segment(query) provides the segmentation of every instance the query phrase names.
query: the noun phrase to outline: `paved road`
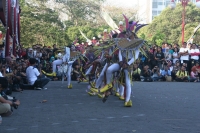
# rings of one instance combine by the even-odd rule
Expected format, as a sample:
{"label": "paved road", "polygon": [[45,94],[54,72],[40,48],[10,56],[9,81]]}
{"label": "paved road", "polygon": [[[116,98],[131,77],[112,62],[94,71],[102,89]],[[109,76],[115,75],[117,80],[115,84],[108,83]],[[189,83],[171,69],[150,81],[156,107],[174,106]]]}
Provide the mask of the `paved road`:
{"label": "paved road", "polygon": [[[139,82],[134,84],[133,91],[134,93],[132,97],[133,107],[129,108],[123,107],[123,102],[118,100],[118,98],[114,96],[109,97],[108,101],[104,103],[96,96],[92,97],[87,95],[85,91],[88,85],[84,83],[78,84],[73,81],[73,89],[70,90],[66,88],[66,83],[62,86],[61,82],[50,82],[48,85],[48,90],[36,91],[27,90],[22,93],[14,93],[13,95],[21,100],[21,105],[18,110],[14,110],[14,113],[11,117],[3,118],[3,122],[0,128],[0,133],[200,133],[200,108],[199,104],[200,98],[200,83],[162,83],[158,82],[150,83],[145,83]],[[47,100],[47,103],[39,103],[43,100]]]}

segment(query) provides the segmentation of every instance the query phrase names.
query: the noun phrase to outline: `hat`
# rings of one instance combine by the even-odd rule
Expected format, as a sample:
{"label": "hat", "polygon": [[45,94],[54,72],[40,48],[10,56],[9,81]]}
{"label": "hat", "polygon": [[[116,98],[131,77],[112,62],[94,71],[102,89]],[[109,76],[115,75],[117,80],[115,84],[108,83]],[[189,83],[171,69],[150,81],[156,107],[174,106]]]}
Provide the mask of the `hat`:
{"label": "hat", "polygon": [[62,55],[60,52],[57,56],[57,57],[61,57]]}
{"label": "hat", "polygon": [[29,48],[29,50],[34,50],[31,48]]}
{"label": "hat", "polygon": [[93,39],[96,39],[94,36]]}
{"label": "hat", "polygon": [[104,33],[107,32],[107,29],[104,29]]}
{"label": "hat", "polygon": [[123,22],[121,21],[120,20],[119,25],[123,25]]}

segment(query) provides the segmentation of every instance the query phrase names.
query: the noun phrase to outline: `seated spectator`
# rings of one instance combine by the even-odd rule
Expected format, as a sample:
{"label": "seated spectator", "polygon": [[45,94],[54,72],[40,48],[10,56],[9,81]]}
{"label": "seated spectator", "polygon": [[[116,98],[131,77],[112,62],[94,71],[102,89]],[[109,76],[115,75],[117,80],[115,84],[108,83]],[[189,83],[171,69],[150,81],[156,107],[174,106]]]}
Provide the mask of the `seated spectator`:
{"label": "seated spectator", "polygon": [[[15,102],[10,101],[5,99],[1,94],[1,92],[0,94],[0,115],[3,116],[10,116],[12,114],[11,107],[12,106],[16,105],[18,106],[20,105],[20,101],[18,100]],[[8,80],[7,82],[6,78],[2,77],[0,79],[0,92],[4,91],[3,90],[7,88],[8,84]]]}
{"label": "seated spectator", "polygon": [[181,82],[188,82],[188,71],[187,73],[186,68],[187,67],[183,66],[182,65],[181,70],[179,70],[176,74],[176,81]]}
{"label": "seated spectator", "polygon": [[140,67],[139,69],[137,64],[134,64],[133,69],[133,79],[136,81],[140,81],[141,79],[140,78],[140,74],[141,72]]}
{"label": "seated spectator", "polygon": [[[42,73],[37,70],[39,69],[35,68],[36,60],[33,58],[31,58],[29,59],[30,65],[26,70],[26,76],[28,81],[28,85],[24,85],[23,83],[22,87],[25,89],[31,89],[33,88],[38,90],[45,89],[47,89],[43,87],[51,80],[47,78],[42,78]],[[41,72],[41,69],[40,70]]]}
{"label": "seated spectator", "polygon": [[179,60],[178,59],[173,67],[173,70],[172,68],[171,74],[172,80],[175,80],[176,78],[176,74],[181,68]]}
{"label": "seated spectator", "polygon": [[200,78],[200,66],[198,61],[197,63],[196,61],[195,66],[192,67],[191,70],[196,70],[197,75],[198,73],[198,78]]}
{"label": "seated spectator", "polygon": [[152,77],[153,81],[158,81],[161,77],[160,70],[158,66],[155,66],[152,71],[153,76]]}
{"label": "seated spectator", "polygon": [[190,82],[198,82],[199,80],[198,74],[197,70],[195,65],[194,68],[193,66],[190,74]]}
{"label": "seated spectator", "polygon": [[171,72],[168,66],[165,66],[164,70],[161,71],[161,79],[164,81],[171,81],[172,80],[171,76]]}
{"label": "seated spectator", "polygon": [[147,65],[143,67],[143,71],[141,73],[141,77],[140,77],[142,81],[148,82],[152,82],[151,74],[151,70],[149,70],[149,66]]}

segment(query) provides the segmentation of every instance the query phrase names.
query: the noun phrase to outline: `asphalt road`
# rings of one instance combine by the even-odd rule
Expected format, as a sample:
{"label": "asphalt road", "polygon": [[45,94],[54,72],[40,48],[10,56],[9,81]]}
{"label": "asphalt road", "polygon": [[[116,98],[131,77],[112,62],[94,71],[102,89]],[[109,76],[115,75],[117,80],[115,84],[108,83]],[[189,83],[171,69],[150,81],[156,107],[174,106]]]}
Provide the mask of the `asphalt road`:
{"label": "asphalt road", "polygon": [[[200,83],[179,83],[173,82],[169,83],[161,82],[156,82],[148,83],[140,82],[134,83],[132,100],[133,102],[133,106],[128,108],[123,106],[123,101],[118,100],[118,98],[114,96],[110,96],[107,102],[103,103],[97,96],[89,96],[85,91],[87,88],[87,83],[79,83],[73,82],[73,89],[66,89],[67,83],[65,82],[62,86],[61,82],[50,82],[47,86],[47,90],[38,91],[34,90],[27,90],[22,93],[13,93],[13,96],[20,99],[21,105],[16,111],[15,109],[12,116],[3,118],[3,122],[0,126],[0,133],[200,133],[200,108],[199,104],[200,98]],[[42,100],[47,100],[47,103],[41,103]]]}

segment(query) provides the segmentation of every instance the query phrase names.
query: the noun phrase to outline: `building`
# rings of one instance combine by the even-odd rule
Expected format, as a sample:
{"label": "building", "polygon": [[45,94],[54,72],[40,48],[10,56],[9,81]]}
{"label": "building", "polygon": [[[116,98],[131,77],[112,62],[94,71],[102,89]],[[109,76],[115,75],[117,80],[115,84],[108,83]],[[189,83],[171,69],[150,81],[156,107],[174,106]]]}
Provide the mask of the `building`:
{"label": "building", "polygon": [[[152,22],[152,21],[154,17],[159,15],[162,11],[163,10],[168,6],[170,5],[171,1],[172,0],[137,0],[136,6],[138,9],[138,13],[143,23],[148,23]],[[190,0],[190,2],[196,3],[196,0]],[[175,0],[176,3],[180,2],[178,1],[180,0]]]}

